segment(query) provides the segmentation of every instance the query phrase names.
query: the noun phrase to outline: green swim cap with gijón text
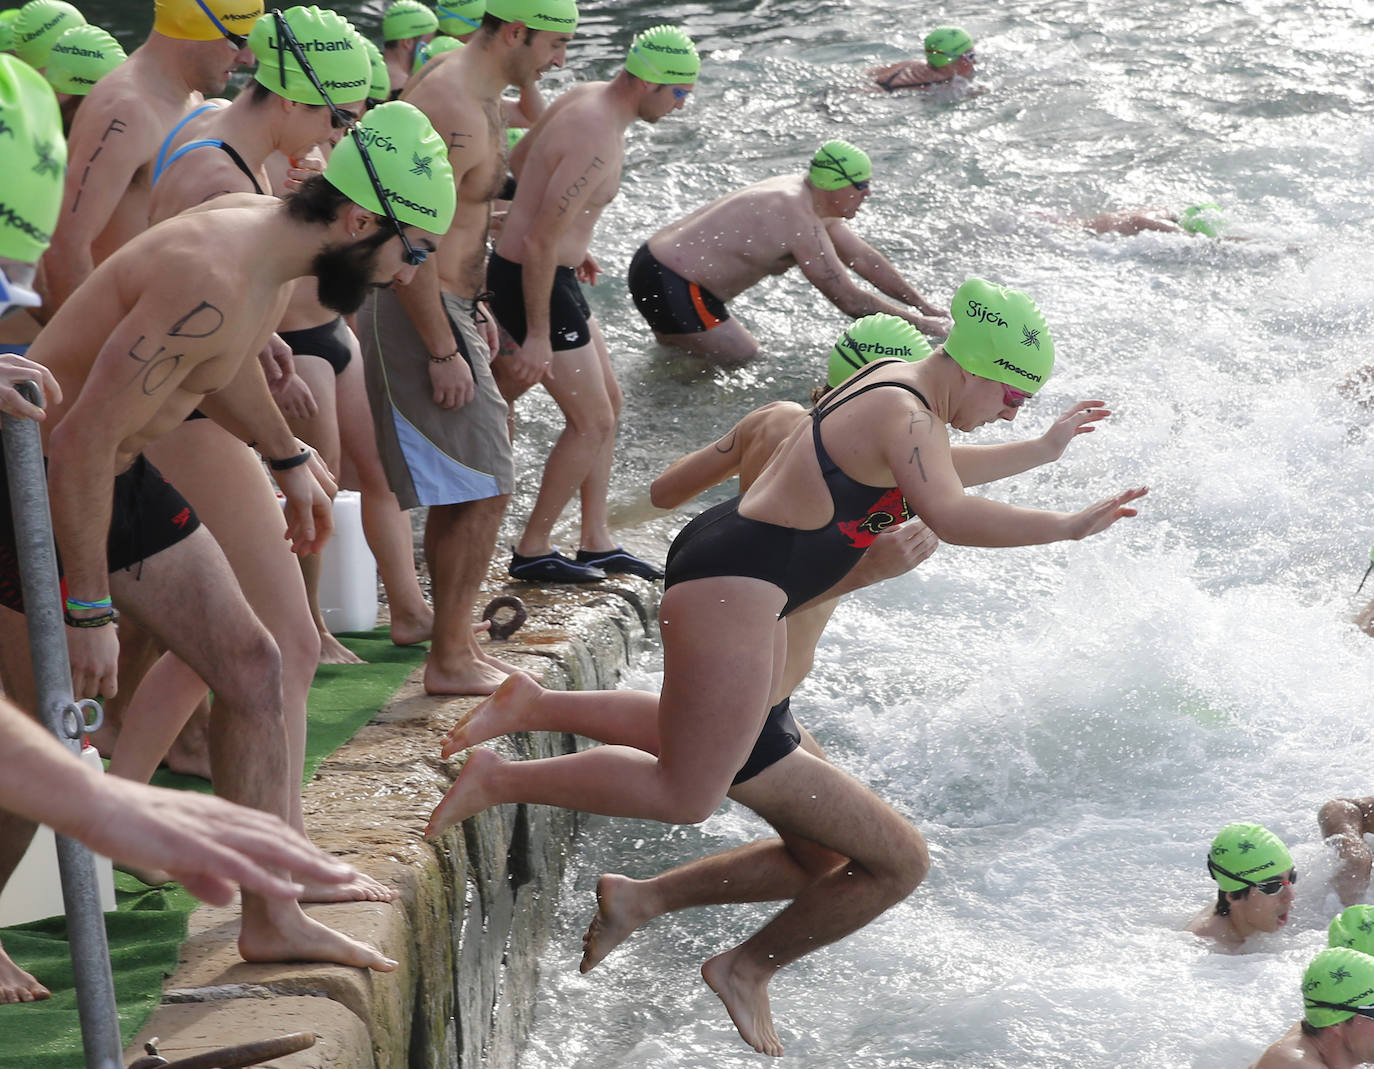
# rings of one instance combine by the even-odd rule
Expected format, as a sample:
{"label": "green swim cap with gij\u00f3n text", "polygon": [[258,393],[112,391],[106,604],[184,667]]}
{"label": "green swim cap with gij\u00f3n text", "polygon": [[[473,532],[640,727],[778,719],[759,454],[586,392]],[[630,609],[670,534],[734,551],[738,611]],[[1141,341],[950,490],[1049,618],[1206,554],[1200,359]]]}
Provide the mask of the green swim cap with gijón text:
{"label": "green swim cap with gij\u00f3n text", "polygon": [[387,8],[383,16],[382,29],[383,40],[389,42],[422,36],[436,32],[438,28],[438,18],[434,11],[417,0],[397,0]]}
{"label": "green swim cap with gij\u00f3n text", "polygon": [[[407,102],[391,101],[372,108],[355,128],[369,155],[395,217],[401,222],[435,234],[444,234],[451,225],[456,203],[456,191],[446,146],[424,114]],[[323,177],[353,202],[383,217],[386,213],[369,177],[353,134],[344,137],[333,150]]]}
{"label": "green swim cap with gij\u00f3n text", "polygon": [[839,385],[859,368],[875,360],[897,357],[910,362],[922,359],[931,354],[931,346],[912,324],[894,315],[883,313],[876,313],[858,319],[844,332],[831,350],[828,371],[828,385],[833,388]]}
{"label": "green swim cap with gij\u00f3n text", "polygon": [[87,95],[100,79],[120,65],[127,57],[122,47],[113,36],[102,28],[89,24],[83,24],[68,29],[60,36],[51,49],[44,71],[45,76],[56,92],[74,95]]}
{"label": "green swim cap with gij\u00f3n text", "polygon": [[1233,823],[1223,828],[1214,839],[1209,850],[1207,868],[1222,891],[1237,892],[1255,884],[1283,876],[1294,867],[1289,850],[1278,837],[1260,825],[1249,823]]}
{"label": "green swim cap with gij\u00f3n text", "polygon": [[456,37],[465,36],[479,29],[487,7],[486,0],[449,0],[448,3],[437,3],[435,9],[438,20],[438,28],[441,33]]}
{"label": "green swim cap with gij\u00f3n text", "polygon": [[1346,947],[1368,954],[1374,952],[1374,906],[1366,904],[1357,904],[1346,908],[1331,921],[1328,931],[1328,947]]}
{"label": "green swim cap with gij\u00f3n text", "polygon": [[51,47],[65,31],[73,26],[84,24],[87,20],[77,8],[64,0],[30,0],[19,9],[19,14],[13,25],[14,32],[13,47],[14,53],[35,68],[45,67]]}
{"label": "green swim cap with gij\u00f3n text", "polygon": [[258,20],[249,35],[248,46],[259,62],[253,79],[275,94],[291,101],[314,105],[327,103],[306,73],[284,36],[279,32],[278,19],[284,20],[324,91],[335,105],[359,103],[367,98],[372,80],[372,65],[367,53],[358,43],[358,33],[346,19],[334,12],[316,7],[297,6],[280,13],[273,11]]}
{"label": "green swim cap with gij\u00f3n text", "polygon": [[952,304],[953,326],[943,348],[966,372],[1008,385],[1030,394],[1036,393],[1050,377],[1054,361],[1054,343],[1044,317],[1032,299],[1022,291],[1003,287],[976,277],[967,280],[955,293]]}
{"label": "green swim cap with gij\u00f3n text", "polygon": [[950,64],[973,48],[973,38],[960,27],[942,26],[931,31],[924,40],[924,48],[930,67],[940,68]]}
{"label": "green swim cap with gij\u00f3n text", "polygon": [[1374,1007],[1374,957],[1346,947],[1330,947],[1317,954],[1304,971],[1302,985],[1305,1018],[1313,1027],[1322,1028],[1340,1023],[1356,1015],[1354,1010]]}
{"label": "green swim cap with gij\u00f3n text", "polygon": [[671,85],[696,83],[701,65],[700,57],[693,42],[679,26],[659,25],[644,31],[633,40],[625,61],[625,68],[628,73],[650,83]]}
{"label": "green swim cap with gij\u00f3n text", "polygon": [[67,153],[56,95],[40,73],[16,57],[0,53],[0,157],[5,161],[6,175],[0,186],[0,257],[35,264],[48,245],[60,210]]}
{"label": "green swim cap with gij\u00f3n text", "polygon": [[575,32],[579,19],[579,10],[575,0],[487,0],[486,13],[505,22],[520,22],[530,29],[571,34]]}
{"label": "green swim cap with gij\u00f3n text", "polygon": [[855,186],[872,178],[872,167],[870,157],[861,149],[846,140],[830,140],[820,147],[811,160],[808,176],[813,186],[822,190],[833,191]]}

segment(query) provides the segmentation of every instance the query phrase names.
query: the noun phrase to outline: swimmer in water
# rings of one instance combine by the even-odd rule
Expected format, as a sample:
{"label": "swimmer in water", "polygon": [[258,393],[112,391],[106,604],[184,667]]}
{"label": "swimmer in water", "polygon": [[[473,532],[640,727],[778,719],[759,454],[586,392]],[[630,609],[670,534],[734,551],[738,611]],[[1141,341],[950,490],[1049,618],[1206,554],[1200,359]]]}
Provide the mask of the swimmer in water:
{"label": "swimmer in water", "polygon": [[1228,222],[1219,206],[1213,203],[1201,203],[1190,206],[1180,212],[1172,213],[1162,209],[1133,209],[1104,212],[1089,218],[1055,220],[1079,225],[1096,233],[1118,233],[1129,236],[1148,231],[1179,233],[1216,238],[1220,238]]}
{"label": "swimmer in water", "polygon": [[1374,797],[1353,798],[1345,797],[1332,800],[1323,805],[1317,817],[1323,837],[1337,849],[1338,859],[1332,882],[1342,903],[1347,906],[1358,901],[1367,893],[1374,857],[1364,839],[1364,835],[1374,830]]}
{"label": "swimmer in water", "polygon": [[1374,957],[1344,946],[1326,948],[1314,957],[1303,974],[1301,989],[1305,1015],[1281,1039],[1269,1047],[1249,1069],[1283,1069],[1290,1066],[1306,1069],[1347,1069],[1374,1062]]}
{"label": "swimmer in water", "polygon": [[930,32],[924,40],[925,59],[911,59],[872,69],[868,73],[880,88],[889,92],[905,89],[924,89],[953,82],[956,78],[968,80],[974,77],[976,59],[973,39],[964,29],[951,26],[941,26]]}
{"label": "swimmer in water", "polygon": [[1193,918],[1186,931],[1213,940],[1226,949],[1237,949],[1251,936],[1259,932],[1274,932],[1288,924],[1297,876],[1288,848],[1273,833],[1256,824],[1236,823],[1225,826],[1215,837],[1208,854],[1207,869],[1218,886],[1216,904]]}

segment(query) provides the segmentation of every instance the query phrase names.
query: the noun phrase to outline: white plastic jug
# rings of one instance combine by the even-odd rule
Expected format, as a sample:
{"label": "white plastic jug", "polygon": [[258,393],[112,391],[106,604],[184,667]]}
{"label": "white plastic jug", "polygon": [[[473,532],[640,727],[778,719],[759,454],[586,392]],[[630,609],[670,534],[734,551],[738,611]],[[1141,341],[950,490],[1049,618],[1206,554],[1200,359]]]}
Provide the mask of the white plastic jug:
{"label": "white plastic jug", "polygon": [[321,554],[319,602],[330,633],[372,630],[376,625],[379,607],[376,563],[363,534],[360,493],[341,489],[333,502],[334,532]]}

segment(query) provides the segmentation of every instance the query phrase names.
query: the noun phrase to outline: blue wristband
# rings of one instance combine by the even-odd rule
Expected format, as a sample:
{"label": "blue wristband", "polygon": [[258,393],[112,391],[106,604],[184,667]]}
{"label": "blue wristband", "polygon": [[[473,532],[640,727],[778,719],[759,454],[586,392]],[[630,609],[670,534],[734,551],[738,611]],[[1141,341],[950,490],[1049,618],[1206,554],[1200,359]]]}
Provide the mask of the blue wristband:
{"label": "blue wristband", "polygon": [[65,606],[68,611],[102,609],[107,609],[112,608],[112,599],[108,596],[103,599],[94,602],[90,602],[70,597],[66,597]]}

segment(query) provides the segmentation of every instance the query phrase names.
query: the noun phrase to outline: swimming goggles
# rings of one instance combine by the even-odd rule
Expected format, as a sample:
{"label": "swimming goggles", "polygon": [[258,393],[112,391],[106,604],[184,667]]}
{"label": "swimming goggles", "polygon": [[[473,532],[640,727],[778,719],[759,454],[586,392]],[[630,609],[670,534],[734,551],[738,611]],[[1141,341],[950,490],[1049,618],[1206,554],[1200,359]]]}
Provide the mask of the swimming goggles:
{"label": "swimming goggles", "polygon": [[1282,876],[1263,881],[1256,882],[1230,872],[1218,865],[1209,858],[1208,863],[1208,871],[1213,875],[1220,875],[1257,889],[1263,894],[1270,896],[1280,894],[1286,886],[1295,886],[1298,880],[1296,868],[1290,869],[1288,873]]}
{"label": "swimming goggles", "polygon": [[[279,9],[274,9],[271,13],[276,25],[279,41],[285,43],[314,88],[320,95],[331,114],[331,126],[335,129],[346,129],[353,139],[370,182],[388,220],[402,243],[404,262],[412,267],[425,263],[429,252],[411,245],[401,224],[392,210],[388,196],[377,174],[371,158],[357,127],[357,118],[341,110],[332,100],[321,84],[292,30]],[[279,74],[281,85],[285,86],[284,52],[279,49]]]}
{"label": "swimming goggles", "polygon": [[1017,408],[1023,406],[1032,395],[1003,383],[1004,401],[1004,405],[1008,407]]}
{"label": "swimming goggles", "polygon": [[22,308],[36,308],[42,306],[42,298],[31,285],[35,272],[34,267],[22,268],[17,271],[27,274],[27,278],[22,282],[17,279],[10,279],[5,269],[0,268],[0,319]]}
{"label": "swimming goggles", "polygon": [[692,91],[689,89],[684,89],[680,87],[674,86],[670,88],[674,97],[678,101],[685,101],[690,96]]}
{"label": "swimming goggles", "polygon": [[247,45],[247,37],[229,31],[209,7],[204,0],[196,0],[197,4],[224,38],[234,45],[236,50],[243,50]]}
{"label": "swimming goggles", "polygon": [[836,172],[856,189],[860,191],[867,191],[870,186],[870,180],[857,181],[848,172],[841,161],[834,156],[829,150],[824,148],[820,151],[826,159],[815,158],[812,162],[812,166],[817,166],[824,170],[830,170]]}
{"label": "swimming goggles", "polygon": [[1340,1003],[1332,1003],[1304,997],[1305,1008],[1316,1008],[1347,1012],[1374,1020],[1374,1006],[1357,1006]]}

